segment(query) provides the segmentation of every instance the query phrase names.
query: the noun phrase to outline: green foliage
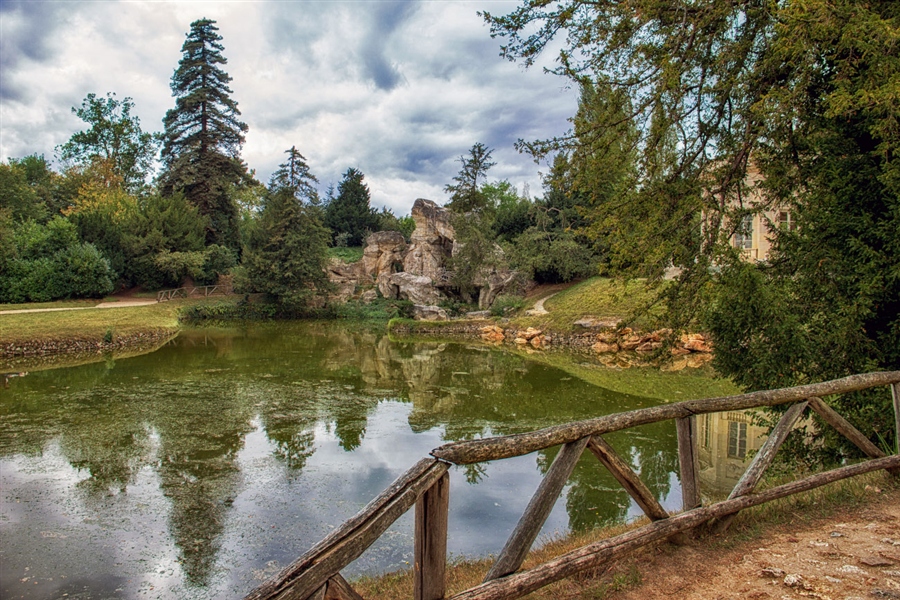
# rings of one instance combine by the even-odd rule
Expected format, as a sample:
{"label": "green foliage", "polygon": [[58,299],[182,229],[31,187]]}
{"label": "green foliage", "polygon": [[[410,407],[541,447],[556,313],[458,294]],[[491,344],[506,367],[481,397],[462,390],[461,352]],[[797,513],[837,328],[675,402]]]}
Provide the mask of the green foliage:
{"label": "green foliage", "polygon": [[143,187],[152,170],[158,143],[152,133],[142,131],[139,118],[130,114],[135,105],[130,96],[121,101],[117,100],[114,93],[108,93],[105,99],[89,92],[79,108],[72,107],[72,112],[89,125],[89,129],[73,134],[67,142],[58,148],[60,158],[64,161],[71,161],[85,168],[97,162],[105,162],[128,191],[137,192]]}
{"label": "green foliage", "polygon": [[336,258],[345,263],[350,263],[357,262],[363,258],[363,247],[329,247],[327,253],[330,258]]}
{"label": "green foliage", "polygon": [[500,294],[495,300],[490,309],[491,316],[500,317],[519,311],[525,307],[526,303],[524,297],[505,294]]}
{"label": "green foliage", "polygon": [[477,287],[476,283],[483,275],[503,266],[504,262],[502,250],[495,241],[491,229],[492,220],[483,213],[471,213],[466,215],[455,215],[452,222],[456,236],[456,242],[453,255],[449,261],[449,267],[452,272],[451,282],[458,290],[464,302],[471,303]]}
{"label": "green foliage", "polygon": [[301,203],[300,198],[312,177],[307,168],[299,168],[304,175],[292,183],[274,176],[258,225],[244,253],[243,264],[247,285],[252,291],[265,293],[284,310],[297,311],[309,310],[317,297],[331,288],[325,272],[329,232],[322,223],[322,210],[318,206]]}
{"label": "green foliage", "polygon": [[515,188],[508,180],[485,184],[481,189],[487,200],[487,205],[494,207],[493,232],[498,239],[504,241],[511,241],[530,227],[534,223],[531,214],[533,203],[527,198],[520,197]]}
{"label": "green foliage", "polygon": [[447,203],[447,207],[458,214],[483,211],[489,207],[489,200],[481,188],[481,183],[490,168],[497,163],[490,162],[492,151],[480,142],[473,145],[468,156],[462,155],[458,159],[461,164],[460,172],[452,179],[457,183],[445,185],[445,191],[450,192],[450,202]]}
{"label": "green foliage", "polygon": [[219,67],[228,61],[221,54],[223,48],[213,20],[202,19],[192,23],[182,50],[183,55],[170,83],[177,105],[165,115],[162,154],[164,170],[160,178],[160,191],[167,196],[179,190],[207,218],[206,243],[224,245],[237,251],[241,243],[239,229],[240,215],[232,187],[251,184],[246,167],[238,156],[248,126],[239,120],[240,113],[228,87],[231,77]]}
{"label": "green foliage", "polygon": [[376,299],[368,304],[353,300],[333,306],[334,313],[337,318],[358,321],[366,321],[385,322],[395,318],[412,318],[412,301],[381,298]]}
{"label": "green foliage", "polygon": [[377,219],[377,225],[374,231],[396,231],[402,234],[408,243],[415,228],[415,220],[409,215],[397,218],[389,208],[383,207],[381,212],[376,213]]}
{"label": "green foliage", "polygon": [[[900,57],[896,50],[900,14],[897,3],[887,0],[861,3],[850,0],[767,3],[676,2],[590,3],[574,0],[551,3],[527,0],[508,16],[484,15],[494,34],[505,37],[504,55],[530,63],[559,36],[561,49],[555,71],[582,85],[591,81],[596,94],[582,86],[582,102],[575,120],[572,189],[578,192],[600,190],[600,201],[589,202],[592,235],[608,244],[614,269],[659,279],[668,264],[684,268],[677,284],[662,290],[676,327],[702,315],[715,338],[717,368],[748,388],[767,388],[829,379],[860,371],[900,369],[900,164],[895,158],[900,147]],[[765,265],[742,264],[729,242],[744,215],[762,214],[768,208],[790,210],[796,229],[773,232],[774,246]],[[873,440],[893,441],[884,391],[871,396],[845,395],[835,400],[836,408]],[[604,147],[614,159],[630,148],[637,153],[639,175],[628,193],[608,194],[602,184],[580,185],[604,174],[593,160]],[[818,456],[840,461],[850,450],[826,435]],[[538,154],[566,140],[520,145]],[[624,136],[608,136],[630,122]],[[617,149],[615,139],[635,140]]]}
{"label": "green foliage", "polygon": [[596,274],[596,259],[589,246],[581,242],[571,231],[563,230],[548,233],[533,227],[518,237],[512,249],[510,260],[514,267],[531,277],[538,283],[555,283],[566,282]]}
{"label": "green foliage", "polygon": [[44,156],[33,154],[20,159],[11,159],[6,163],[0,163],[0,209],[9,209],[12,219],[19,221],[33,220],[43,222],[60,213],[69,203],[79,182],[77,177],[64,177],[52,171]]}
{"label": "green foliage", "polygon": [[62,217],[56,217],[44,225],[31,221],[7,228],[7,232],[12,232],[11,241],[4,251],[3,269],[0,273],[0,303],[38,302],[66,298],[101,296],[113,290],[112,279],[114,275],[108,263],[94,246],[79,241],[75,226]]}
{"label": "green foliage", "polygon": [[388,219],[385,214],[380,215],[370,207],[370,194],[368,186],[363,182],[364,176],[358,169],[349,168],[338,185],[338,195],[329,201],[325,208],[325,225],[332,231],[333,237],[332,243],[336,245],[337,236],[347,234],[341,238],[344,246],[359,246],[363,245],[367,236],[374,231],[378,230],[382,221]]}
{"label": "green foliage", "polygon": [[207,247],[204,253],[204,261],[200,272],[196,279],[197,283],[204,285],[212,285],[216,283],[220,275],[228,274],[237,264],[237,257],[235,252],[228,247],[216,245],[212,245]]}

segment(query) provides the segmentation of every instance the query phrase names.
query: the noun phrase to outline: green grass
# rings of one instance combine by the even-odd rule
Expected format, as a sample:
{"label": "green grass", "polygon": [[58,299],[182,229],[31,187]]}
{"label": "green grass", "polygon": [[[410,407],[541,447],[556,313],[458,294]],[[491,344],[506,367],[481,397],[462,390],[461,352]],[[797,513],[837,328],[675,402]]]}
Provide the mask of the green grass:
{"label": "green grass", "polygon": [[[655,297],[655,292],[642,280],[623,281],[600,277],[593,277],[558,293],[547,300],[544,305],[549,314],[535,317],[517,317],[514,322],[519,325],[541,327],[561,332],[568,332],[574,330],[574,321],[586,316],[628,319],[630,324],[639,329],[649,330],[655,328],[662,313],[662,307],[656,305],[646,313],[642,314],[642,310]],[[531,308],[530,304],[525,308]]]}
{"label": "green grass", "polygon": [[[0,316],[0,343],[15,342],[81,340],[101,341],[110,329],[117,335],[129,335],[151,330],[170,329],[174,332],[178,329],[178,312],[186,306],[211,302],[207,299],[178,299],[171,301],[152,305],[69,311],[24,313]],[[53,302],[51,308],[63,307]],[[25,307],[30,308],[42,307],[31,304]]]}
{"label": "green grass", "polygon": [[345,263],[349,263],[356,262],[362,259],[363,255],[363,247],[336,247],[328,249],[328,256],[332,258],[336,258]]}

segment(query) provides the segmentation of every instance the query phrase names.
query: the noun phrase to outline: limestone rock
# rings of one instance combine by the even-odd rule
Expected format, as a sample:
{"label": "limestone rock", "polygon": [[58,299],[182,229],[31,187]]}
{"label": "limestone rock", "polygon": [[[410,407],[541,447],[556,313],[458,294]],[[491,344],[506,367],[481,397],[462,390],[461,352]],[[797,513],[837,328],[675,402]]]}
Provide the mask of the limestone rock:
{"label": "limestone rock", "polygon": [[442,282],[445,263],[452,254],[455,235],[451,222],[450,211],[429,200],[417,199],[412,207],[411,215],[415,223],[415,228],[411,236],[409,248],[403,260],[403,270],[416,275],[428,277],[434,282]]}
{"label": "limestone rock", "polygon": [[388,280],[390,285],[396,287],[396,296],[386,296],[409,300],[416,304],[429,306],[430,305],[435,305],[443,299],[443,297],[434,286],[431,279],[425,276],[420,276],[407,272],[401,272],[390,275]]}
{"label": "limestone rock", "polygon": [[490,311],[485,310],[481,311],[471,311],[466,313],[466,318],[471,319],[486,319],[490,317]]}
{"label": "limestone rock", "polygon": [[497,343],[502,343],[505,339],[505,334],[503,329],[495,325],[491,325],[481,328],[481,338],[486,341]]}
{"label": "limestone rock", "polygon": [[528,327],[524,332],[520,332],[518,337],[524,338],[527,342],[538,336],[541,335],[542,331],[538,329],[532,327]]}
{"label": "limestone rock", "polygon": [[424,305],[414,304],[412,312],[414,319],[419,320],[435,321],[442,320],[449,320],[449,317],[445,310],[436,305]]}
{"label": "limestone rock", "polygon": [[383,273],[390,274],[399,271],[402,267],[406,244],[402,234],[392,231],[380,231],[367,236],[362,261],[362,268],[365,274],[374,281]]}
{"label": "limestone rock", "polygon": [[635,348],[636,351],[644,353],[649,352],[653,352],[663,347],[663,342],[649,340],[642,343]]}
{"label": "limestone rock", "polygon": [[360,301],[364,304],[369,304],[377,299],[377,291],[373,289],[370,289],[363,292],[360,296]]}
{"label": "limestone rock", "polygon": [[492,305],[497,296],[515,286],[518,282],[518,273],[514,271],[504,270],[500,270],[476,277],[474,282],[476,286],[480,286],[478,301],[478,305],[480,309],[487,309]]}
{"label": "limestone rock", "polygon": [[606,328],[613,329],[617,327],[621,320],[616,317],[604,317],[600,318],[586,317],[573,322],[576,327],[589,328]]}
{"label": "limestone rock", "polygon": [[601,341],[592,345],[591,348],[594,352],[598,354],[615,353],[619,351],[619,346],[615,343],[606,343]]}

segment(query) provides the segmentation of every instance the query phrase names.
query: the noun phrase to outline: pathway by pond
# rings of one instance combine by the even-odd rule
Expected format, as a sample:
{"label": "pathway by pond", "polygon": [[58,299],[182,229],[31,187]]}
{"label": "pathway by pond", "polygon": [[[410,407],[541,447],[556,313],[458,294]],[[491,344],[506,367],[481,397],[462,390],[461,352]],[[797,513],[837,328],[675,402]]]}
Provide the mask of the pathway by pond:
{"label": "pathway by pond", "polygon": [[[551,366],[511,352],[474,345],[391,341],[387,336],[343,329],[332,324],[302,323],[236,329],[187,331],[156,352],[127,359],[30,373],[0,390],[0,594],[4,598],[218,598],[239,597],[297,556],[354,513],[417,460],[446,441],[513,433],[709,393],[718,384],[688,375],[635,371],[609,388],[595,385],[598,364]],[[453,471],[449,549],[455,556],[497,553],[554,455],[554,451]],[[608,474],[588,459],[578,466],[543,533],[548,536],[634,518],[641,512]],[[674,430],[662,423],[611,436],[609,441],[634,464],[666,509],[681,508]],[[408,567],[412,548],[412,523],[408,514],[355,564],[349,574],[374,573]]]}

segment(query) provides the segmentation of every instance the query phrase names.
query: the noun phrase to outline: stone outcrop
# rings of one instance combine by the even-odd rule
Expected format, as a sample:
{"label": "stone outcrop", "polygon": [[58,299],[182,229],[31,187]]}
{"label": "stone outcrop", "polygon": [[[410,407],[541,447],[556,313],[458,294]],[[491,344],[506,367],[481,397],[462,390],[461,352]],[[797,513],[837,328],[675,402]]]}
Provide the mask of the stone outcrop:
{"label": "stone outcrop", "polygon": [[384,231],[371,234],[366,240],[363,257],[361,262],[364,273],[374,281],[382,274],[391,274],[403,270],[403,262],[406,251],[406,243],[402,233],[391,231]]}
{"label": "stone outcrop", "polygon": [[446,262],[452,255],[455,237],[451,221],[450,211],[429,200],[417,199],[412,208],[411,215],[415,223],[415,228],[410,239],[410,245],[403,262],[403,271],[426,277],[437,283],[441,283]]}
{"label": "stone outcrop", "polygon": [[383,294],[384,296],[407,300],[420,305],[435,305],[445,298],[434,286],[430,278],[414,274],[410,272],[400,272],[390,275],[387,281],[390,286],[391,295]]}
{"label": "stone outcrop", "polygon": [[[452,294],[450,275],[447,270],[448,261],[460,247],[456,242],[450,211],[429,200],[416,199],[411,212],[415,225],[408,245],[400,232],[377,232],[367,238],[362,260],[357,263],[346,264],[336,260],[331,262],[328,268],[328,274],[337,291],[332,298],[344,301],[356,296],[371,298],[372,286],[385,298],[411,300],[415,305],[435,306]],[[486,270],[472,282],[478,290],[478,305],[481,310],[489,308],[499,294],[519,285],[520,279],[516,272],[508,270]]]}
{"label": "stone outcrop", "polygon": [[437,320],[444,321],[450,319],[446,311],[438,306],[432,305],[414,305],[412,310],[413,318],[420,320],[426,320],[433,321]]}

